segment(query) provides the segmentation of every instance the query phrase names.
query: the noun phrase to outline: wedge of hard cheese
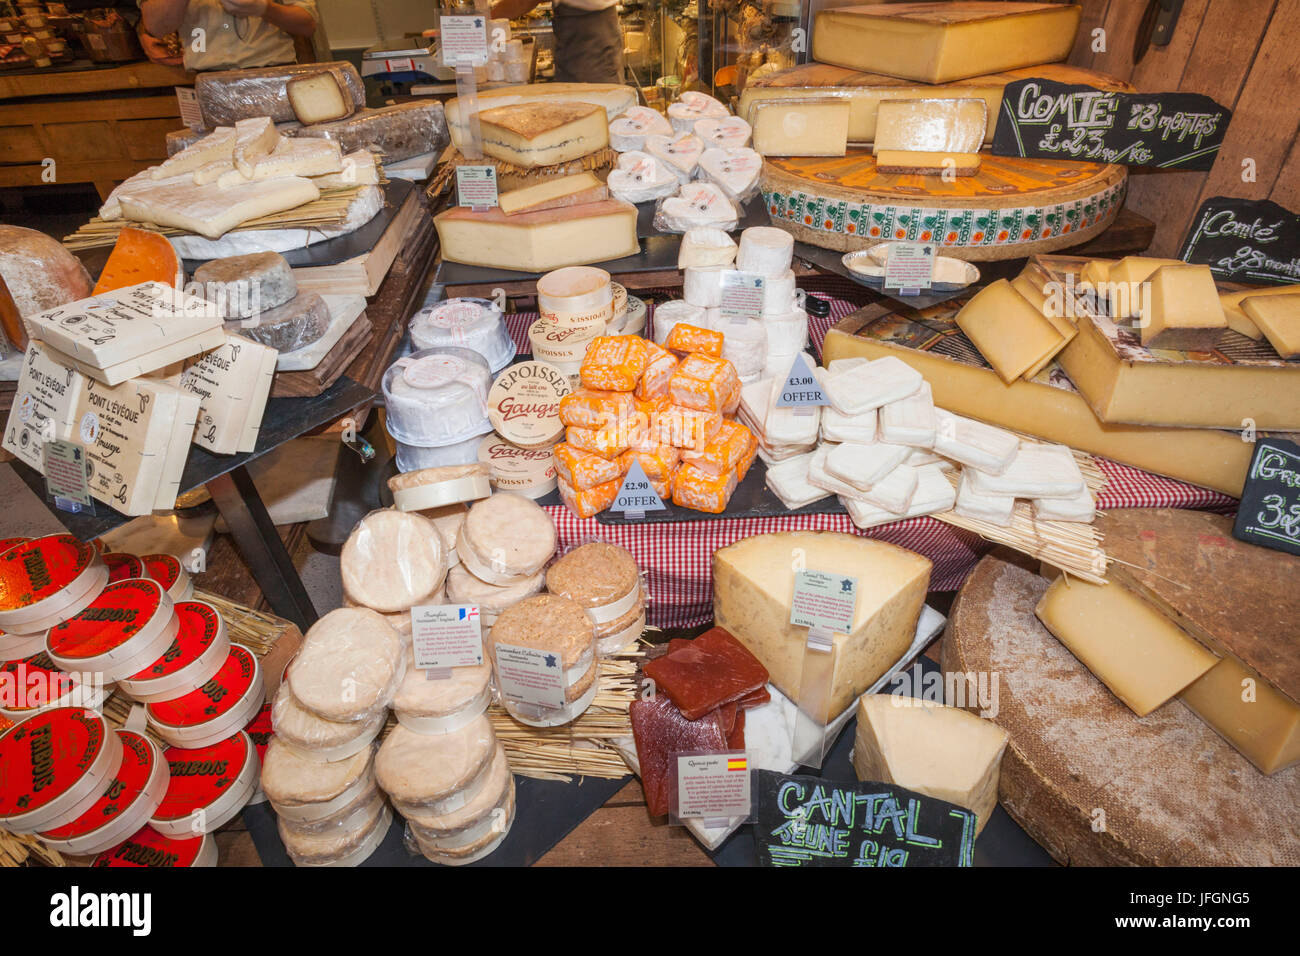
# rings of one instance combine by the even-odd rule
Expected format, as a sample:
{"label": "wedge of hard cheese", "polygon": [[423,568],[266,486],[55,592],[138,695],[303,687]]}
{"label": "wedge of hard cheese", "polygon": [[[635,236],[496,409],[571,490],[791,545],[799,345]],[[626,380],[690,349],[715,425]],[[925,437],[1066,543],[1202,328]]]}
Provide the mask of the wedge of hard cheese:
{"label": "wedge of hard cheese", "polygon": [[501,193],[498,200],[500,208],[508,215],[581,205],[609,198],[609,189],[590,172],[584,172],[555,179],[548,179],[534,185]]}
{"label": "wedge of hard cheese", "polygon": [[858,780],[890,783],[967,808],[977,815],[976,835],[984,828],[997,804],[1000,765],[1008,740],[1007,732],[993,723],[956,707],[890,694],[872,694],[859,699],[853,763]]}
{"label": "wedge of hard cheese", "polygon": [[525,169],[564,163],[608,147],[608,125],[603,108],[595,104],[564,102],[529,102],[481,110],[479,115],[483,153]]}
{"label": "wedge of hard cheese", "polygon": [[[737,637],[768,668],[772,683],[811,714],[838,715],[900,659],[914,639],[916,625],[930,580],[931,562],[919,554],[888,544],[850,534],[830,532],[777,532],[750,537],[715,552],[712,563],[714,582],[714,613],[716,623]],[[801,677],[808,629],[790,624],[796,561],[802,568],[852,575],[859,582],[852,631],[834,634],[829,695],[824,699],[803,692]]]}
{"label": "wedge of hard cheese", "polygon": [[439,236],[443,259],[452,262],[529,272],[544,272],[565,266],[602,262],[636,254],[639,250],[636,226],[637,211],[635,205],[612,199],[593,203],[508,216],[498,206],[480,213],[466,207],[454,207],[439,214],[434,220]]}
{"label": "wedge of hard cheese", "polygon": [[[637,92],[635,87],[616,84],[578,83],[541,83],[479,90],[477,94],[478,109],[484,110],[526,102],[572,102],[594,104],[605,108],[607,119],[613,119],[637,103]],[[469,134],[468,119],[462,116],[460,99],[454,97],[445,104],[445,114],[452,144],[461,150]]]}

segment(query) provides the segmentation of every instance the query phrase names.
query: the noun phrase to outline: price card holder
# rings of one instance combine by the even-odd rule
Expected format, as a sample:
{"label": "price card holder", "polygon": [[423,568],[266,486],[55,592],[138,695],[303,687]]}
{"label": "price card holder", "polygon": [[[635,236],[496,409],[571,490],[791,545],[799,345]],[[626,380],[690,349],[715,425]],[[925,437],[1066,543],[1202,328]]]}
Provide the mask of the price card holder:
{"label": "price card holder", "polygon": [[51,440],[43,443],[42,448],[44,460],[43,473],[46,478],[47,491],[58,509],[72,513],[95,514],[94,503],[89,491],[88,482],[89,464],[82,446],[66,440]]}
{"label": "price card holder", "polygon": [[720,313],[724,319],[738,323],[761,317],[763,308],[765,277],[755,274],[733,271],[722,273],[722,291]]}
{"label": "price card holder", "polygon": [[808,628],[803,655],[795,721],[792,730],[792,753],[797,764],[820,768],[830,743],[826,729],[836,715],[831,713],[832,687],[834,672],[833,636],[836,632],[847,633],[851,631],[856,608],[857,579],[846,575],[814,570],[800,570],[795,573],[794,594],[790,621],[794,625]]}
{"label": "price card holder", "polygon": [[498,184],[495,167],[488,165],[467,165],[456,167],[456,177],[458,204],[463,207],[471,207],[476,211],[484,211],[499,205]]}
{"label": "price card holder", "polygon": [[1300,555],[1300,445],[1275,438],[1259,438],[1249,470],[1232,533],[1235,538],[1260,546]]}
{"label": "price card holder", "polygon": [[885,269],[884,288],[897,290],[900,295],[918,295],[931,287],[934,267],[937,256],[937,245],[930,244],[892,243],[889,248]]}
{"label": "price card holder", "polygon": [[795,415],[805,416],[814,414],[817,407],[831,404],[803,353],[797,353],[785,382],[775,402],[776,407],[791,407],[796,409]]}
{"label": "price card holder", "polygon": [[471,605],[436,605],[411,608],[412,638],[416,668],[426,671],[426,679],[450,679],[454,667],[481,665],[484,660],[479,607]]}
{"label": "price card holder", "polygon": [[667,509],[665,504],[646,475],[639,461],[634,460],[625,477],[613,504],[609,510],[622,514],[628,521],[643,521],[647,511],[663,511]]}
{"label": "price card holder", "polygon": [[478,114],[476,69],[484,66],[488,60],[488,41],[489,9],[486,0],[475,0],[474,4],[455,8],[441,7],[439,22],[439,46],[442,65],[455,70],[457,93],[462,118],[468,127],[468,135],[463,138],[460,151],[465,158],[475,160],[483,158],[482,139]]}
{"label": "price card holder", "polygon": [[669,823],[682,826],[691,820],[699,820],[706,828],[736,827],[752,817],[751,776],[745,751],[687,751],[672,754],[670,768],[674,778],[670,791]]}
{"label": "price card holder", "polygon": [[194,88],[190,87],[175,87],[181,120],[191,130],[200,131],[206,128]]}

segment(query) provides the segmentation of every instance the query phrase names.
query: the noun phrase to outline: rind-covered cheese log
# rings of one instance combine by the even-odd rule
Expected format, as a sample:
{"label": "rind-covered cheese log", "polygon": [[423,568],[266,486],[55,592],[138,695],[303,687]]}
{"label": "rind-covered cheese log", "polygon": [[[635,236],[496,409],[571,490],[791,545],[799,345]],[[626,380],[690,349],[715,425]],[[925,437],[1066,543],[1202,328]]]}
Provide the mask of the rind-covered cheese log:
{"label": "rind-covered cheese log", "polygon": [[365,88],[359,73],[349,62],[338,61],[326,63],[299,64],[253,69],[246,69],[200,73],[195,80],[195,91],[205,124],[210,129],[220,126],[232,126],[238,120],[266,115],[276,123],[296,120],[295,114],[287,91],[288,82],[296,77],[323,72],[332,73],[342,87],[347,88],[354,102],[362,105],[365,101]]}
{"label": "rind-covered cheese log", "polygon": [[736,472],[742,462],[750,451],[754,436],[744,425],[733,421],[724,421],[715,437],[700,451],[688,450],[682,454],[683,461],[706,475],[717,477]]}
{"label": "rind-covered cheese log", "polygon": [[719,514],[724,511],[737,484],[736,474],[730,472],[724,475],[711,475],[692,465],[682,465],[675,474],[672,483],[673,504],[708,513]]}
{"label": "rind-covered cheese log", "polygon": [[635,393],[637,399],[645,400],[667,395],[669,381],[678,364],[678,359],[666,349],[652,342],[645,340],[646,365],[641,377],[636,386]]}
{"label": "rind-covered cheese log", "polygon": [[381,154],[381,161],[387,164],[432,152],[441,152],[448,143],[447,126],[442,104],[436,101],[418,101],[380,108],[363,110],[345,119],[303,127],[295,134],[300,137],[320,137],[337,141],[345,154],[361,148],[368,148]]}
{"label": "rind-covered cheese log", "polygon": [[225,331],[244,336],[256,342],[276,349],[281,352],[289,352],[306,346],[320,339],[329,328],[332,318],[328,305],[320,295],[314,292],[303,292],[279,307],[262,311],[250,318],[225,322]]}
{"label": "rind-covered cheese log", "polygon": [[647,355],[644,340],[636,336],[601,336],[592,341],[582,362],[580,373],[581,382],[584,388],[625,392],[632,392],[646,367]]}
{"label": "rind-covered cheese log", "polygon": [[692,354],[684,358],[672,375],[669,384],[669,397],[675,405],[707,411],[722,411],[738,397],[740,385],[734,366],[728,361],[706,355]]}
{"label": "rind-covered cheese log", "polygon": [[556,471],[561,479],[575,489],[583,490],[621,479],[631,461],[624,456],[610,458],[577,448],[565,441],[555,446],[554,451]]}
{"label": "rind-covered cheese log", "polygon": [[702,450],[721,428],[723,420],[721,413],[717,411],[694,409],[671,404],[652,415],[650,425],[650,437],[661,443],[684,449],[688,448]]}
{"label": "rind-covered cheese log", "polygon": [[592,429],[577,427],[569,427],[566,433],[567,443],[575,449],[608,458],[613,458],[628,449],[630,442],[630,428],[615,426],[598,429]]}
{"label": "rind-covered cheese log", "polygon": [[206,300],[223,306],[227,317],[251,318],[265,310],[275,309],[286,304],[297,295],[297,287],[291,267],[281,254],[273,252],[261,252],[207,261],[197,269],[192,277]]}
{"label": "rind-covered cheese log", "polygon": [[584,388],[580,388],[561,398],[559,405],[559,418],[564,426],[597,429],[615,425],[630,418],[634,411],[634,399],[628,392]]}
{"label": "rind-covered cheese log", "polygon": [[293,111],[298,121],[306,125],[336,121],[351,115],[358,105],[364,105],[364,100],[359,104],[354,100],[350,87],[340,81],[335,74],[327,70],[292,77],[286,84],[286,92]]}
{"label": "rind-covered cheese log", "polygon": [[684,323],[677,323],[669,334],[665,344],[666,348],[674,352],[703,354],[717,358],[721,357],[725,339],[723,333]]}

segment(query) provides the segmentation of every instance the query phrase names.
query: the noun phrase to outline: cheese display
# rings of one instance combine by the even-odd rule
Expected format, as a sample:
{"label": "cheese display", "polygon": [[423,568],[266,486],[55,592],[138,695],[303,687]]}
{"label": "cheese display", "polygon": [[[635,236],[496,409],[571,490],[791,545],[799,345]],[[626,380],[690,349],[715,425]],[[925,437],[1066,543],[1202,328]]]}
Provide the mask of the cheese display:
{"label": "cheese display", "polygon": [[415,667],[414,652],[408,658],[406,675],[394,698],[393,707],[399,723],[418,733],[445,734],[455,732],[473,721],[483,713],[491,700],[491,667],[487,664],[454,668],[449,679],[432,680]]}
{"label": "cheese display", "polygon": [[87,381],[79,372],[58,361],[57,353],[37,341],[30,341],[27,346],[19,373],[15,401],[9,413],[3,440],[4,449],[34,469],[42,470],[44,466],[43,445],[45,441],[67,439],[76,425],[76,411]]}
{"label": "cheese display", "polygon": [[482,355],[469,349],[447,346],[418,351],[395,362],[385,373],[381,382],[388,409],[386,424],[389,433],[402,444],[418,447],[449,447],[492,430],[487,414],[487,398],[491,383],[491,370]]}
{"label": "cheese display", "polygon": [[[394,507],[398,510],[424,512],[486,497],[491,493],[488,469],[479,464],[469,464],[423,469],[396,475],[389,479],[387,485],[393,496]],[[450,540],[443,534],[443,545],[448,548],[454,547],[454,534]],[[437,516],[426,514],[424,516],[437,523]],[[456,563],[448,559],[448,565]]]}
{"label": "cheese display", "polygon": [[697,120],[692,131],[705,145],[706,150],[714,148],[742,148],[748,145],[752,132],[750,124],[736,116],[729,116],[725,118],[708,118]]}
{"label": "cheese display", "polygon": [[545,511],[529,499],[513,494],[499,493],[473,504],[462,526],[457,541],[457,550],[462,564],[480,580],[500,586],[516,583],[521,579],[531,577],[541,570],[554,553],[557,539],[555,525]]}
{"label": "cheese display", "polygon": [[982,831],[997,803],[1000,765],[1009,734],[995,724],[958,708],[893,694],[863,695],[856,708],[858,721],[853,758],[855,772],[860,780],[888,782],[965,807],[977,815],[977,832]]}
{"label": "cheese display", "polygon": [[818,62],[931,83],[945,83],[987,73],[1065,59],[1072,46],[1081,15],[1079,6],[1042,3],[994,3],[961,1],[953,3],[924,2],[843,7],[819,12],[815,18],[812,54]]}
{"label": "cheese display", "polygon": [[498,208],[478,213],[467,207],[454,207],[434,216],[444,258],[449,261],[529,272],[544,272],[564,266],[608,261],[635,254],[640,248],[636,233],[636,207],[615,198],[586,204],[508,216]]}
{"label": "cheese display", "polygon": [[734,240],[723,230],[710,227],[698,227],[687,230],[683,236],[679,250],[678,269],[684,269],[692,267],[729,266],[734,262],[737,246]]}
{"label": "cheese display", "polygon": [[[286,678],[294,698],[305,708],[326,720],[355,721],[366,719],[377,709],[388,706],[405,671],[405,648],[399,636],[378,613],[365,608],[340,608],[322,617],[308,632]],[[436,543],[440,539],[434,533],[432,540]]]}
{"label": "cheese display", "polygon": [[30,717],[0,736],[0,756],[7,771],[4,788],[0,788],[0,823],[12,833],[30,833],[54,829],[73,823],[94,806],[123,762],[123,743],[102,715],[79,707],[62,707]]}
{"label": "cheese display", "polygon": [[564,163],[609,146],[607,120],[601,106],[583,103],[526,102],[483,109],[478,114],[484,153],[525,169]]}
{"label": "cheese display", "polygon": [[195,426],[194,443],[220,455],[254,451],[279,354],[277,350],[237,336],[228,336],[223,346],[208,352],[199,360],[190,365],[181,376],[178,388],[199,397],[200,403]]}
{"label": "cheese display", "polygon": [[291,267],[282,255],[272,252],[263,252],[207,261],[195,271],[193,280],[202,290],[202,298],[221,307],[226,318],[251,318],[266,310],[275,309],[286,304],[296,296],[298,291]]}
{"label": "cheese display", "polygon": [[643,147],[644,152],[660,162],[677,177],[679,183],[686,184],[692,180],[699,160],[706,148],[704,142],[691,131],[674,137],[662,136],[646,136]]}
{"label": "cheese display", "polygon": [[351,85],[340,81],[337,74],[329,71],[322,71],[292,77],[287,81],[285,90],[296,119],[304,125],[334,121],[350,116],[359,104],[353,100]]}
{"label": "cheese display", "polygon": [[265,690],[258,658],[245,646],[232,642],[228,655],[215,676],[198,689],[175,699],[152,702],[146,705],[148,724],[155,733],[171,746],[190,748],[207,747],[231,736],[252,721],[263,705]]}
{"label": "cheese display", "polygon": [[491,300],[472,298],[458,298],[443,301],[422,309],[411,318],[408,325],[413,347],[418,351],[443,347],[467,348],[481,355],[494,373],[500,371],[515,355],[515,346],[509,335],[500,309]]}
{"label": "cheese display", "polygon": [[[298,138],[283,141],[267,152],[253,159],[246,157],[236,161],[233,169],[221,171],[214,181],[219,188],[226,188],[248,182],[277,179],[291,176],[310,177],[319,190],[325,187],[320,177],[343,174],[343,154],[338,144],[327,140]],[[199,174],[195,173],[195,181],[199,183]],[[241,156],[237,149],[236,156]],[[362,185],[355,183],[346,185]]]}
{"label": "cheese display", "polygon": [[175,286],[183,285],[184,270],[174,248],[166,237],[148,230],[126,227],[121,230],[107,261],[91,293],[95,295],[148,282],[158,282]]}
{"label": "cheese display", "polygon": [[635,149],[620,155],[615,168],[610,171],[607,181],[608,190],[615,198],[632,203],[643,202],[672,195],[681,183],[677,175],[667,164],[649,154]]}
{"label": "cheese display", "polygon": [[359,605],[385,613],[397,613],[423,603],[443,585],[447,571],[445,548],[436,528],[430,520],[416,513],[393,510],[380,510],[367,515],[350,534],[340,555],[340,569],[344,590],[348,597]]}
{"label": "cheese display", "polygon": [[[569,599],[583,608],[596,626],[620,622],[631,612],[642,612],[642,581],[635,560],[627,550],[604,541],[592,541],[571,549],[546,570],[546,586],[549,593]],[[640,634],[628,635],[625,628],[620,628],[607,638],[603,647],[598,644],[598,651],[609,653],[634,642]],[[613,647],[615,641],[623,642]]]}
{"label": "cheese display", "polygon": [[185,838],[214,832],[241,812],[256,788],[261,770],[257,752],[249,735],[243,730],[216,744],[194,748],[169,747],[163,754],[169,769],[169,783],[149,822],[150,827],[166,837]]}
{"label": "cheese display", "polygon": [[[931,563],[921,556],[878,541],[839,533],[779,532],[748,538],[715,552],[713,560],[715,621],[745,644],[770,672],[773,684],[811,713],[839,714],[896,661],[910,644],[929,580]],[[805,629],[790,624],[790,602],[793,591],[792,549],[800,549],[808,569],[859,568],[858,593],[852,631],[833,635],[833,676],[827,701],[799,699]]]}
{"label": "cheese display", "polygon": [[1236,292],[1223,293],[1219,296],[1229,328],[1257,341],[1263,338],[1263,334],[1244,310],[1244,304],[1248,299],[1260,296],[1279,296],[1292,295],[1300,292],[1300,284],[1263,287]]}
{"label": "cheese display", "polygon": [[698,120],[711,118],[720,119],[727,117],[730,113],[725,106],[716,99],[704,93],[696,91],[686,91],[681,94],[677,101],[668,106],[667,115],[674,131],[678,133],[689,133],[693,131]]}
{"label": "cheese display", "polygon": [[[558,369],[543,362],[518,363],[503,371],[496,379],[488,396],[488,415],[495,431],[519,447],[528,449],[549,448],[561,438],[564,428],[559,416],[559,403],[571,390],[567,376]],[[603,339],[596,338],[587,352],[588,358],[599,351]]]}
{"label": "cheese display", "polygon": [[197,187],[193,182],[161,183],[151,190],[120,195],[122,216],[136,221],[169,227],[215,239],[248,221],[297,207],[319,198],[320,190],[308,178],[289,176],[273,180],[251,181],[245,184],[222,187],[212,184]]}
{"label": "cheese display", "polygon": [[956,323],[1004,380],[1009,383],[1050,359],[1067,344],[1055,325],[1027,300],[1006,280],[999,280],[977,293],[956,315]]}

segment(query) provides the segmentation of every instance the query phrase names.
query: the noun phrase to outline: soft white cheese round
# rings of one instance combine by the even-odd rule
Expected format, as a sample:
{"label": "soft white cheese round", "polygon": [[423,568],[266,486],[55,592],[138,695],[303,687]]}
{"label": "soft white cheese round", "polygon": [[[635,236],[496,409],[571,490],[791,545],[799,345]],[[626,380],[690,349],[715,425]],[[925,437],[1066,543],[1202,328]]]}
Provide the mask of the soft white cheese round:
{"label": "soft white cheese round", "polygon": [[515,345],[509,333],[501,310],[490,300],[475,298],[456,298],[443,301],[423,309],[414,315],[409,324],[412,345],[417,351],[449,346],[467,348],[482,355],[494,373],[505,367],[515,355]]}
{"label": "soft white cheese round", "polygon": [[295,698],[303,707],[328,720],[341,721],[362,721],[370,718],[375,709],[388,706],[404,672],[405,648],[400,636],[379,614],[365,608],[339,608],[322,617],[308,632],[296,657],[289,668],[286,679]]}
{"label": "soft white cheese round", "polygon": [[406,444],[425,447],[447,445],[470,438],[487,430],[487,397],[491,384],[491,372],[487,362],[481,355],[468,349],[447,347],[420,351],[397,361],[386,371],[381,382],[387,409],[386,425],[392,437]]}
{"label": "soft white cheese round", "polygon": [[788,232],[772,227],[757,226],[745,229],[742,233],[738,249],[736,264],[739,271],[769,276],[779,276],[790,270],[793,256],[793,238]]}
{"label": "soft white cheese round", "polygon": [[444,583],[447,567],[446,552],[441,535],[432,521],[416,513],[385,509],[370,513],[358,523],[345,543],[340,556],[340,569],[344,594],[356,604],[384,613],[397,613],[422,603]]}

